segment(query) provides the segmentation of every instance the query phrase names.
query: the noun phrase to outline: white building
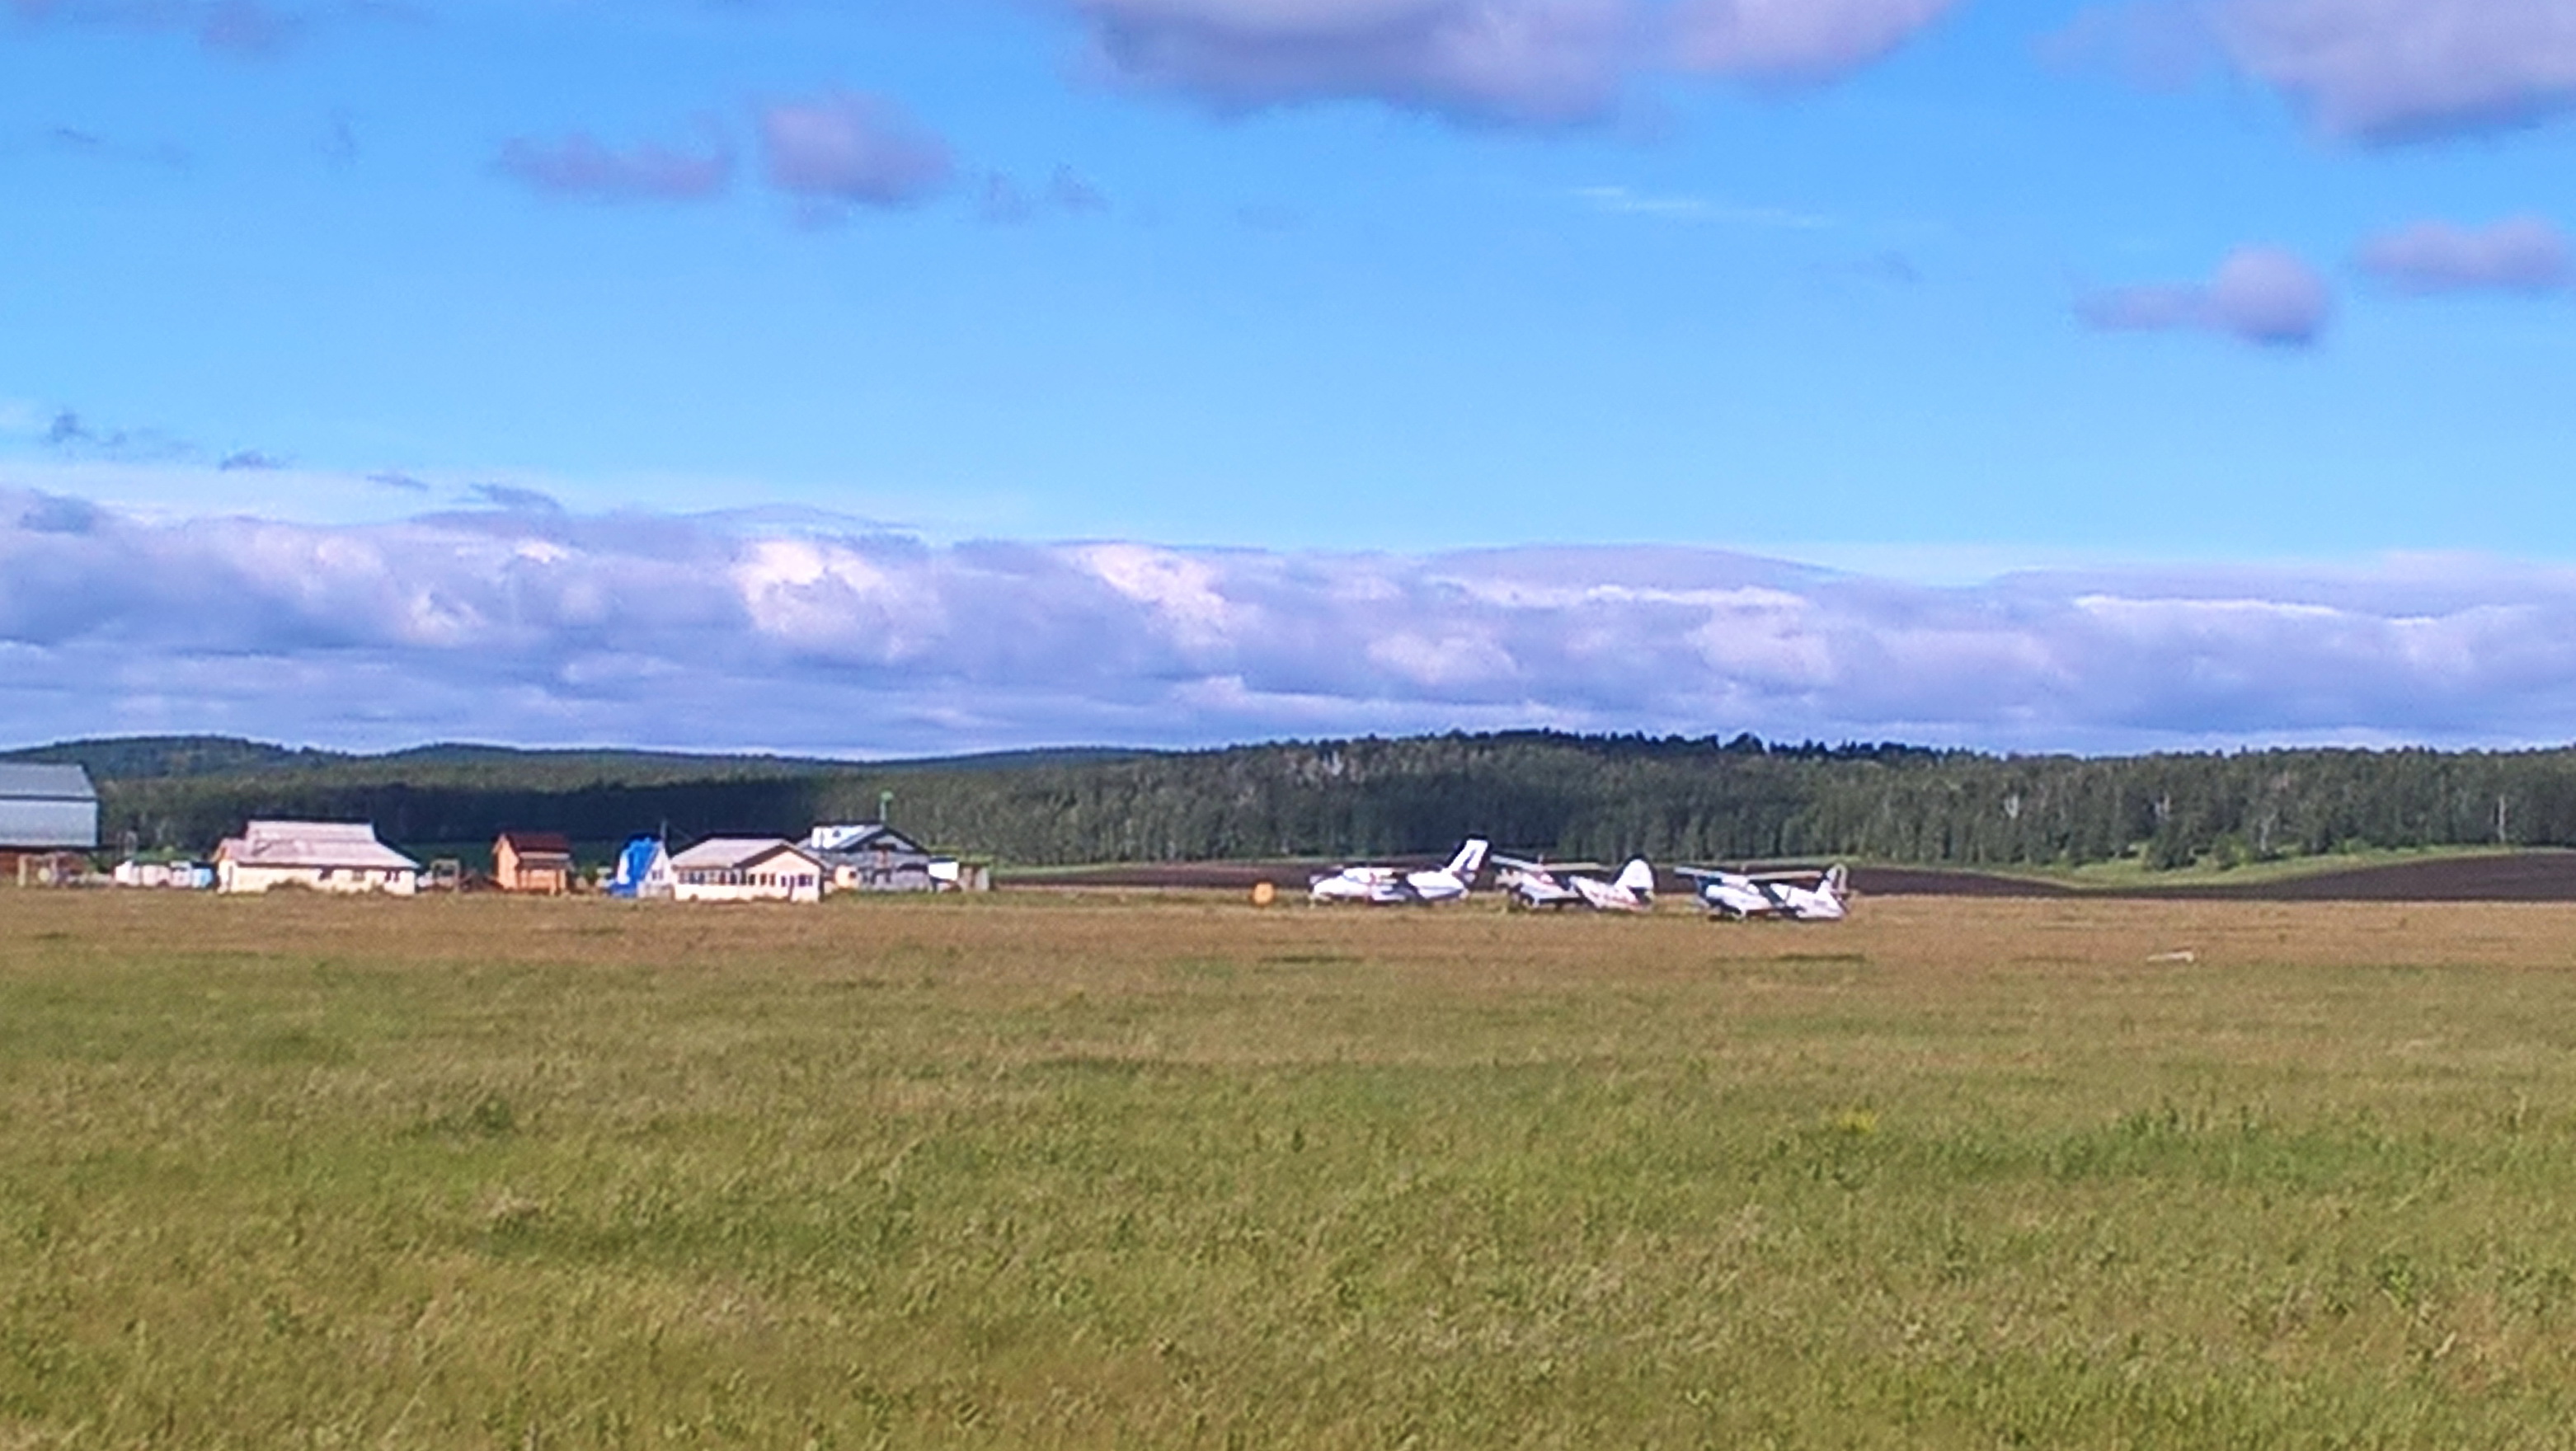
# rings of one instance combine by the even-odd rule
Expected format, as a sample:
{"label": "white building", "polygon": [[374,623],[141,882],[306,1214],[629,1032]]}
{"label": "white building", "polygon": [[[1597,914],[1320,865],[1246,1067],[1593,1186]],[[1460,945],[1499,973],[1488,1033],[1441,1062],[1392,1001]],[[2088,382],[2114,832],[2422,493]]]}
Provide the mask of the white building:
{"label": "white building", "polygon": [[778,838],[713,838],[670,857],[674,897],[681,901],[765,901],[820,902],[827,869],[822,861],[796,844]]}
{"label": "white building", "polygon": [[917,843],[884,823],[815,826],[803,846],[825,866],[828,886],[835,891],[926,892],[944,889],[934,873],[936,859]]}
{"label": "white building", "polygon": [[381,843],[370,824],[278,821],[251,821],[242,836],[225,840],[216,853],[217,889],[227,893],[259,893],[284,885],[338,893],[383,893],[409,897],[418,891],[420,864]]}

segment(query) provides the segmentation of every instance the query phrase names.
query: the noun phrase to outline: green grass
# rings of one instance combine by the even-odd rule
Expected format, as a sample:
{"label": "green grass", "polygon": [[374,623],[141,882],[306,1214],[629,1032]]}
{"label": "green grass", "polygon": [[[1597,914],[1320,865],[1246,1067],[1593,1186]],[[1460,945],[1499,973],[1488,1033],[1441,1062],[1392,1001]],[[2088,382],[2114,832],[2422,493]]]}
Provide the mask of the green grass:
{"label": "green grass", "polygon": [[1072,899],[868,903],[826,912],[474,898],[408,904],[20,893],[0,904],[0,1446],[894,1445],[2559,1446],[2576,1435],[2576,976],[2564,972],[2576,913],[2558,909],[1876,902],[1846,930]]}
{"label": "green grass", "polygon": [[2477,859],[2512,855],[2532,849],[2489,846],[2357,850],[2314,855],[2295,855],[2225,866],[2204,858],[2184,867],[2156,869],[2138,855],[2068,867],[2020,864],[1965,868],[1978,873],[2094,890],[2128,892],[2219,886],[2243,887],[2416,862]]}

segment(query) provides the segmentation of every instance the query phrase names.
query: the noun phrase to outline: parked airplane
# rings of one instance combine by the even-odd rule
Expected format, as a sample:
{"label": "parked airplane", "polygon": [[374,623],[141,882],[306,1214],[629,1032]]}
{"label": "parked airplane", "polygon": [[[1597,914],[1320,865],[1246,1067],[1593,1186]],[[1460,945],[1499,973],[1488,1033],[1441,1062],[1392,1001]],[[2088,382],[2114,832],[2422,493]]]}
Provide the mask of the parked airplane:
{"label": "parked airplane", "polygon": [[1555,863],[1497,855],[1492,859],[1497,869],[1494,885],[1506,892],[1509,905],[1528,908],[1554,910],[1581,903],[1584,899],[1581,893],[1566,881],[1567,873],[1598,869],[1588,863]]}
{"label": "parked airplane", "polygon": [[1382,905],[1414,902],[1433,903],[1460,900],[1468,894],[1489,850],[1489,842],[1478,837],[1467,840],[1448,864],[1440,869],[1408,872],[1388,866],[1346,866],[1310,879],[1310,899],[1321,903],[1348,902]]}
{"label": "parked airplane", "polygon": [[1513,903],[1524,907],[1556,909],[1579,904],[1596,909],[1640,912],[1652,910],[1655,880],[1652,867],[1642,858],[1631,860],[1615,878],[1606,881],[1588,874],[1602,870],[1592,863],[1553,863],[1496,855],[1497,885],[1509,892]]}
{"label": "parked airplane", "polygon": [[1754,917],[1774,917],[1802,921],[1837,921],[1847,916],[1848,876],[1845,868],[1838,864],[1822,871],[1800,871],[1747,874],[1712,868],[1679,868],[1678,873],[1699,883],[1699,898],[1711,915],[1741,920]]}
{"label": "parked airplane", "polygon": [[1652,866],[1643,858],[1635,858],[1628,862],[1615,878],[1607,882],[1579,874],[1571,879],[1573,887],[1593,909],[1607,911],[1650,912],[1654,907],[1655,875]]}

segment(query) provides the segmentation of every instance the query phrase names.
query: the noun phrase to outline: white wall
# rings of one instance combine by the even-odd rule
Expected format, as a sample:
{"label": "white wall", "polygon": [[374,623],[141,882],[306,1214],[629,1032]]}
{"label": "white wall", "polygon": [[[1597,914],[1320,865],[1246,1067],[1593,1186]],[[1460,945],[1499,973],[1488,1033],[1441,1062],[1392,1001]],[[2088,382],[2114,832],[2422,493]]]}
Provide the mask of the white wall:
{"label": "white wall", "polygon": [[820,902],[821,886],[819,876],[801,868],[793,871],[734,873],[709,872],[704,875],[718,880],[694,881],[690,879],[702,873],[682,872],[674,887],[674,897],[681,901],[768,901]]}
{"label": "white wall", "polygon": [[300,868],[248,865],[227,861],[219,864],[219,890],[228,893],[260,893],[282,886],[300,886],[315,890],[345,894],[382,893],[409,898],[418,892],[418,873],[404,869]]}

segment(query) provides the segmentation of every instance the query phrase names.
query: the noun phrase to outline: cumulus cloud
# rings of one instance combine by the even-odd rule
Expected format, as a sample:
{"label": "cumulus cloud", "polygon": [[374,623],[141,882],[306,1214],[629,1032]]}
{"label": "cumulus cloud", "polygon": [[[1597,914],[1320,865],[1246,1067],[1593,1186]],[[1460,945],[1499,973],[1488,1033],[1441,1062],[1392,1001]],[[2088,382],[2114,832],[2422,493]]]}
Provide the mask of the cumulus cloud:
{"label": "cumulus cloud", "polygon": [[843,205],[898,209],[915,205],[945,190],[954,175],[956,161],[948,144],[884,98],[836,90],[809,100],[772,102],[760,108],[757,120],[769,182],[824,215]]}
{"label": "cumulus cloud", "polygon": [[1265,736],[1513,726],[1913,739],[2007,747],[2104,748],[2314,739],[2527,742],[2561,739],[2576,711],[2576,574],[2475,559],[2396,560],[2371,571],[2046,572],[1940,589],[1716,551],[1672,548],[1526,548],[1418,556],[1175,549],[1139,543],[929,545],[905,537],[658,516],[482,511],[365,527],[314,527],[235,517],[152,521],[62,496],[0,492],[0,715],[25,737],[134,729],[217,729],[356,743],[444,736],[836,751],[919,751],[1077,741],[1180,745]]}
{"label": "cumulus cloud", "polygon": [[589,201],[611,202],[696,200],[716,195],[730,186],[735,162],[729,149],[713,137],[693,151],[648,142],[620,152],[584,133],[576,132],[553,142],[523,137],[506,141],[494,161],[497,172],[541,193]]}
{"label": "cumulus cloud", "polygon": [[2050,43],[2057,55],[2105,59],[2142,80],[2172,84],[2218,58],[2274,88],[2298,106],[2328,135],[2365,144],[2388,144],[2527,124],[2576,107],[2576,11],[2560,0],[2138,0],[2089,10]]}
{"label": "cumulus cloud", "polygon": [[1880,58],[1944,13],[1954,0],[1413,0],[1067,0],[1088,25],[1097,58],[1106,72],[1131,85],[1173,91],[1228,111],[1330,99],[1367,99],[1477,122],[1556,124],[1599,118],[1642,74],[1684,72],[1774,84],[1830,80]]}
{"label": "cumulus cloud", "polygon": [[2538,293],[2565,288],[2576,278],[2567,240],[2555,226],[2535,216],[2504,221],[2485,228],[2468,228],[2441,221],[2425,221],[2370,239],[2359,252],[2361,268],[2383,281],[2407,292],[2430,293],[2483,289]]}
{"label": "cumulus cloud", "polygon": [[2221,37],[2238,64],[2306,106],[2328,132],[2367,141],[2386,141],[2523,123],[2576,105],[2576,10],[2561,0],[2230,0],[2217,13]]}
{"label": "cumulus cloud", "polygon": [[2231,253],[2208,282],[2120,287],[2094,292],[2078,298],[2078,313],[2089,325],[2106,330],[2206,330],[2268,347],[2305,347],[2317,341],[2332,315],[2332,295],[2322,278],[2295,254],[2274,248],[2250,247]]}

